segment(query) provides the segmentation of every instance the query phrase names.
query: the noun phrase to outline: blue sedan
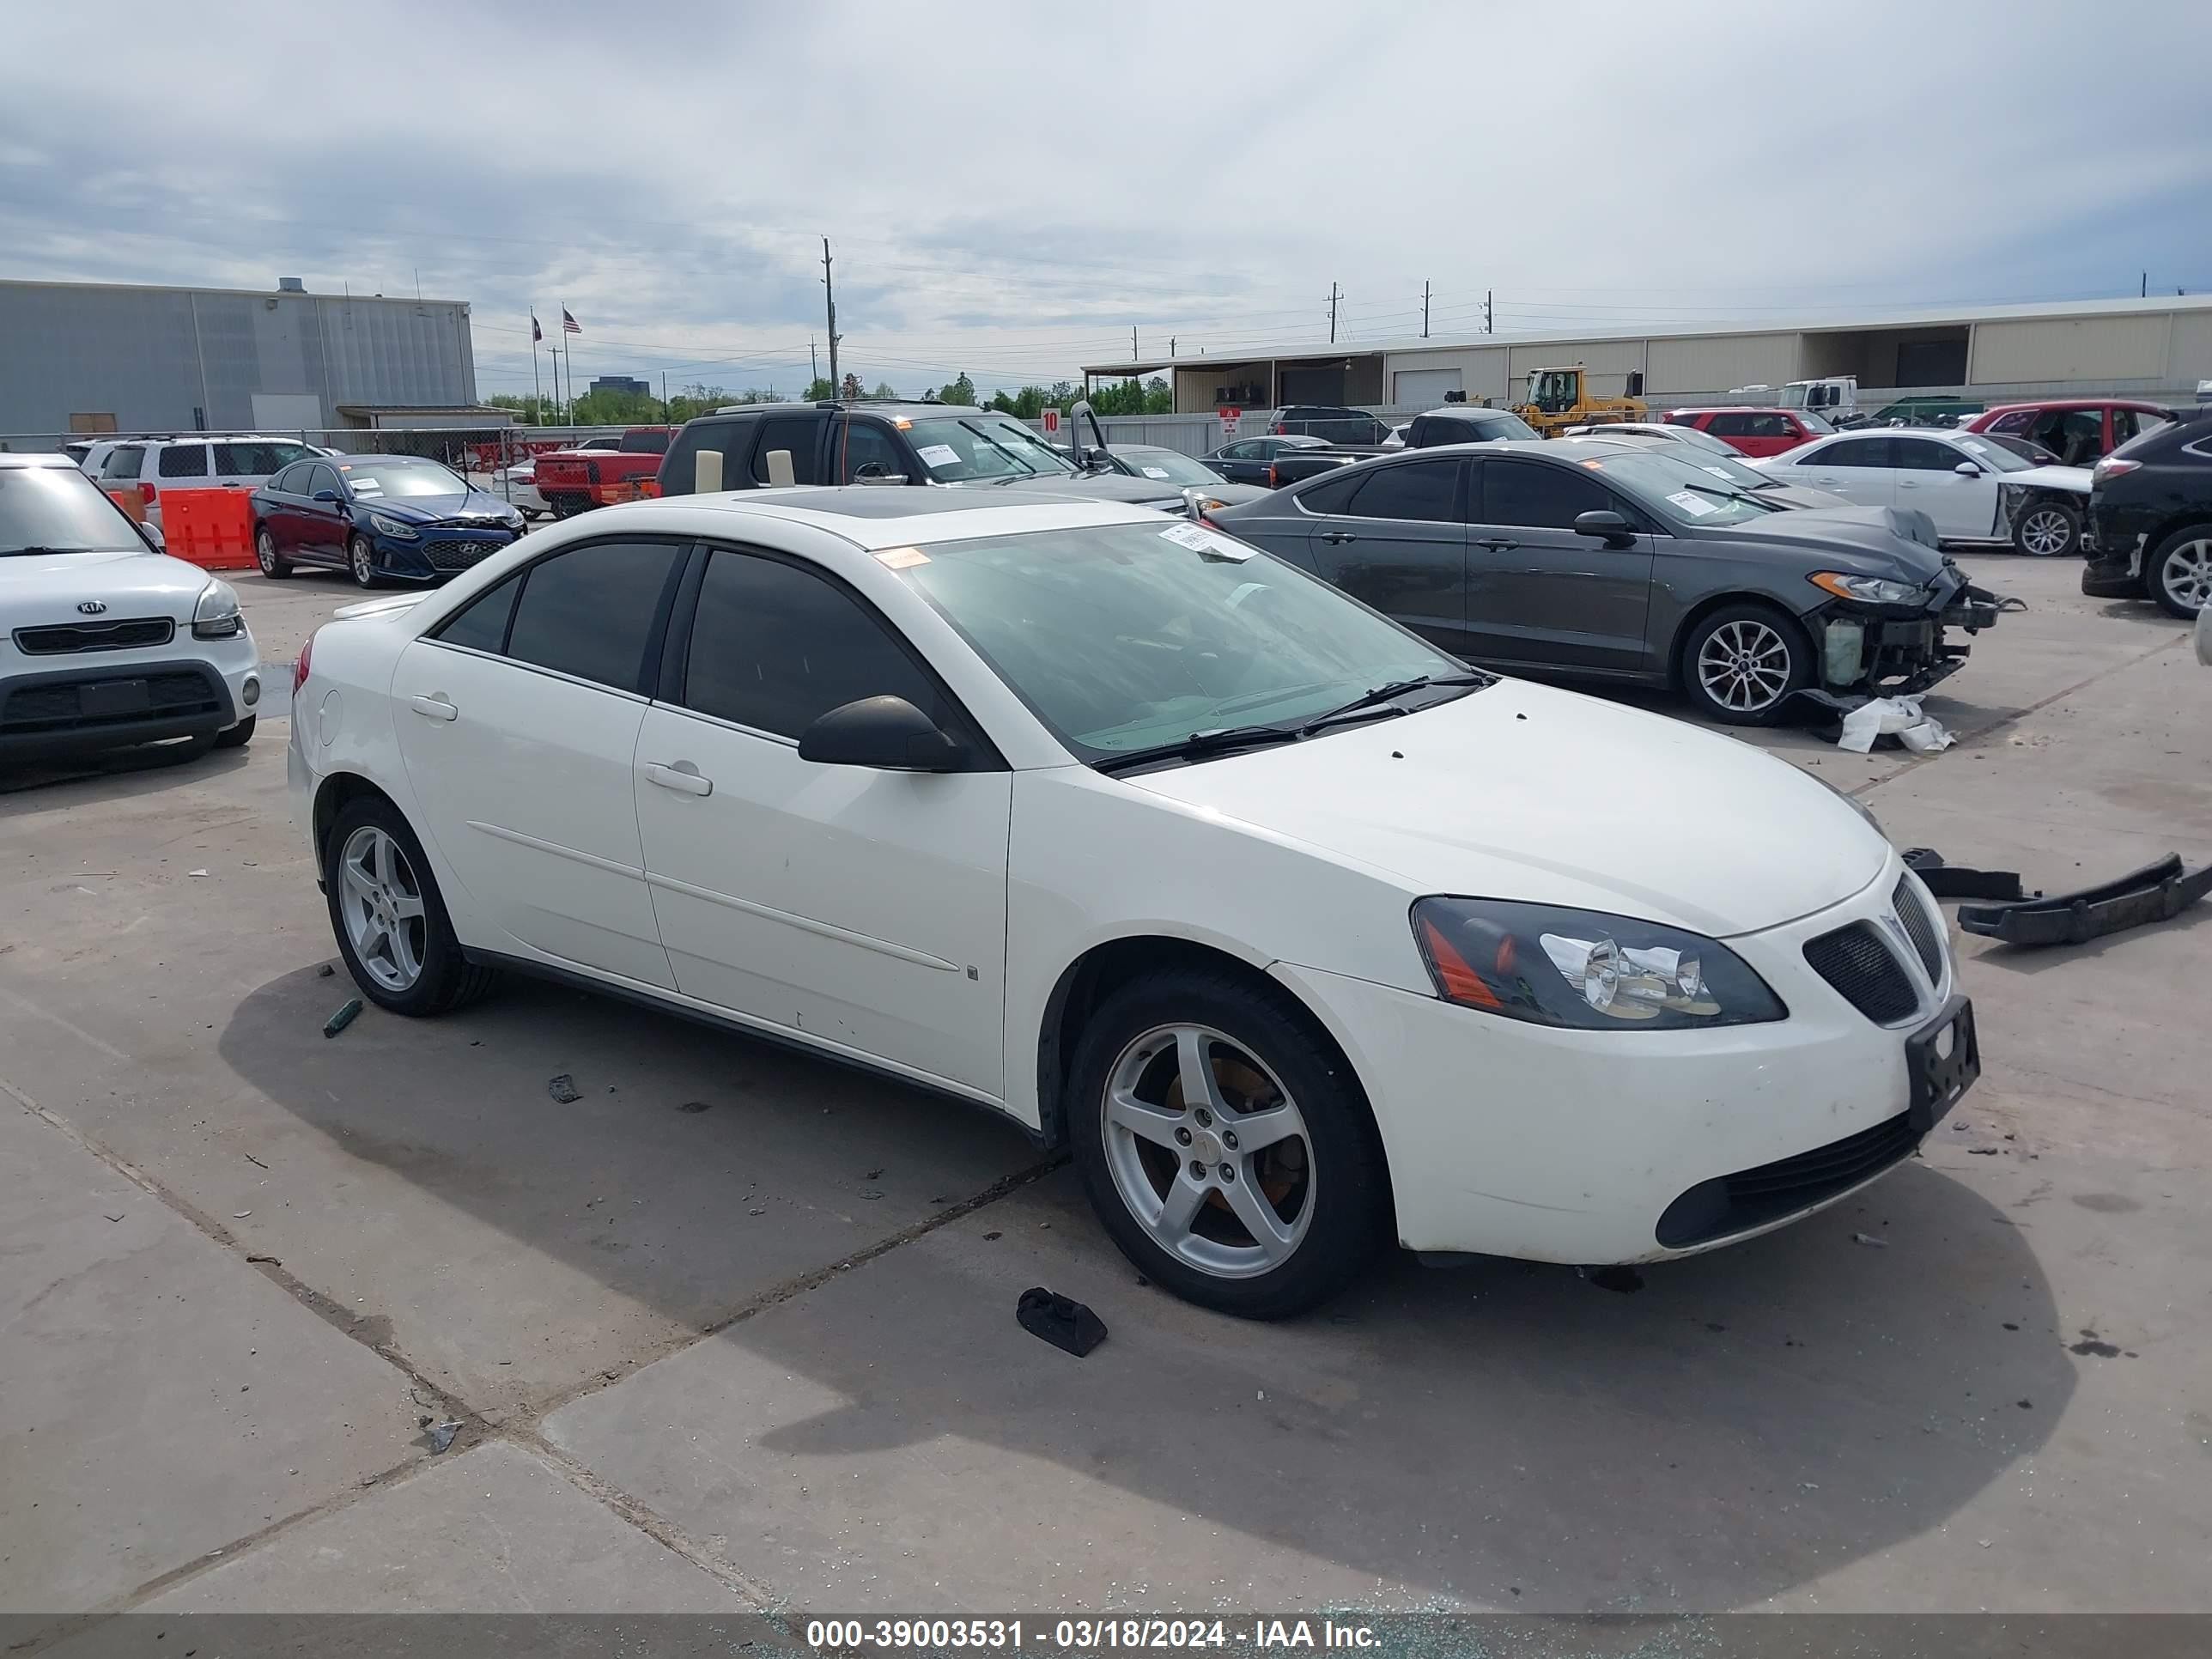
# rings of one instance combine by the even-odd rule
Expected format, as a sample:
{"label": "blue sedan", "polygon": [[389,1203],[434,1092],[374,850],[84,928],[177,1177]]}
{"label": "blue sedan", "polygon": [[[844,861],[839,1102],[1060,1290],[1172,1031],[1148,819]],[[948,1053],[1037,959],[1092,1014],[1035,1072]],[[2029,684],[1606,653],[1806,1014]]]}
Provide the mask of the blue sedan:
{"label": "blue sedan", "polygon": [[252,495],[256,562],[264,576],[283,579],[298,564],[347,569],[362,587],[371,588],[387,580],[431,585],[468,568],[519,538],[525,526],[521,514],[501,499],[473,488],[458,474],[435,461],[402,456],[339,455],[300,460],[283,469]]}

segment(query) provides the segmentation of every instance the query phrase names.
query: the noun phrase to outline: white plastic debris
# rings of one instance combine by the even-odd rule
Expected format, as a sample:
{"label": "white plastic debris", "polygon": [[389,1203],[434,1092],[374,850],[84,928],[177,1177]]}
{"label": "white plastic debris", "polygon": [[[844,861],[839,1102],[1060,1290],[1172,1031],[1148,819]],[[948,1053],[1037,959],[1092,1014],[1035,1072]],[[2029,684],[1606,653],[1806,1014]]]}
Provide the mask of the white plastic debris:
{"label": "white plastic debris", "polygon": [[1895,734],[1907,749],[1916,753],[1940,752],[1955,740],[1944,726],[1923,712],[1918,696],[1874,699],[1844,714],[1838,746],[1851,752],[1869,753],[1878,735]]}

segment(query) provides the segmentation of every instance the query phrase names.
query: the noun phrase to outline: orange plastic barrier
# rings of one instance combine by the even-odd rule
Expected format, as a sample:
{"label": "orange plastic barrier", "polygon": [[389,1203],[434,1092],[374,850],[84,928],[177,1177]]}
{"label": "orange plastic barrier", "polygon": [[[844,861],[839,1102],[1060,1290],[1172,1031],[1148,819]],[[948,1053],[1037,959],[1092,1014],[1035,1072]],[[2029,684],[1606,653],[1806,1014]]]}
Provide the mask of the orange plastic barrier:
{"label": "orange plastic barrier", "polygon": [[244,490],[219,489],[167,489],[161,494],[161,526],[167,552],[172,556],[210,569],[246,568],[254,565],[250,495]]}

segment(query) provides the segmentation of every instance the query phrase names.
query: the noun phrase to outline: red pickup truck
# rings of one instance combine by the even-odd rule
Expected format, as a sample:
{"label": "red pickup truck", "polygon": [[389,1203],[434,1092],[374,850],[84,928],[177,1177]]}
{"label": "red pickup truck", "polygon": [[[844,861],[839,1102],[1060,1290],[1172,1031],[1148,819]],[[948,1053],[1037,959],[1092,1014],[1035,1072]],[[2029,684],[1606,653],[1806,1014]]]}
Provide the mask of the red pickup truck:
{"label": "red pickup truck", "polygon": [[538,457],[535,466],[535,486],[556,519],[566,518],[594,507],[658,494],[657,474],[676,428],[665,425],[628,428],[615,450],[558,450]]}

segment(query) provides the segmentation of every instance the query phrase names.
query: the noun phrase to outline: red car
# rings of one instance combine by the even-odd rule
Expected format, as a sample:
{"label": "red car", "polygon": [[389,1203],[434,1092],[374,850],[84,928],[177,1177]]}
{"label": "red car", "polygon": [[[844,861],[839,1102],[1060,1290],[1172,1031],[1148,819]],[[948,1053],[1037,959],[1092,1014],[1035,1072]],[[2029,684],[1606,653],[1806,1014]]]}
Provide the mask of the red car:
{"label": "red car", "polygon": [[1778,408],[1733,406],[1718,408],[1675,410],[1666,414],[1666,422],[1703,430],[1749,457],[1765,457],[1783,453],[1818,437],[1830,434],[1837,429],[1820,416],[1803,411]]}
{"label": "red car", "polygon": [[2064,465],[2089,466],[2124,442],[2179,418],[2172,409],[2144,402],[2122,399],[2081,398],[2043,400],[1995,405],[1965,424],[1964,430],[2023,438],[2053,453]]}

